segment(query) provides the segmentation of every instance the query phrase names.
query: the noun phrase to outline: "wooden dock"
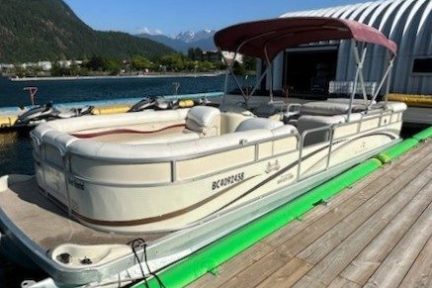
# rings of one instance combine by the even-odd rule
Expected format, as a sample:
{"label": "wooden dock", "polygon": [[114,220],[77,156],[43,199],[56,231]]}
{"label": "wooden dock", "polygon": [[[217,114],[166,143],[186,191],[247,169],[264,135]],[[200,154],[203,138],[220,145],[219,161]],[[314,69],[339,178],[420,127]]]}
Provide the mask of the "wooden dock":
{"label": "wooden dock", "polygon": [[288,225],[227,262],[212,273],[208,273],[193,283],[188,287],[234,287],[239,288],[246,287],[305,287],[310,288],[333,287],[374,287],[379,288],[410,287],[432,287],[432,141],[410,152],[364,179],[353,187],[342,192],[328,202],[316,207],[302,218]]}

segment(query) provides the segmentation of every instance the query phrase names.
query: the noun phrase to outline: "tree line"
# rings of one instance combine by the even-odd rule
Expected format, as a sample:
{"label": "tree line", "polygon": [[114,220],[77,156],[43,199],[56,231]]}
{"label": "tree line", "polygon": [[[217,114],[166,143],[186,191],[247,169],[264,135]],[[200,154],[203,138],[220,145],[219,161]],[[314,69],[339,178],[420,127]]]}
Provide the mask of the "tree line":
{"label": "tree line", "polygon": [[[187,55],[179,53],[170,53],[160,57],[149,58],[141,55],[137,55],[123,60],[95,55],[88,59],[81,60],[78,64],[75,60],[68,66],[61,65],[60,62],[53,62],[51,71],[45,72],[35,67],[22,68],[17,64],[15,70],[9,72],[19,77],[44,76],[77,76],[100,75],[128,75],[154,73],[173,73],[180,72],[187,73],[210,72],[224,70],[226,67],[222,60],[221,54],[217,52],[209,52],[203,51],[199,48],[190,48]],[[245,58],[243,62],[234,64],[234,72],[237,74],[245,74],[255,70],[255,59],[251,58]]]}

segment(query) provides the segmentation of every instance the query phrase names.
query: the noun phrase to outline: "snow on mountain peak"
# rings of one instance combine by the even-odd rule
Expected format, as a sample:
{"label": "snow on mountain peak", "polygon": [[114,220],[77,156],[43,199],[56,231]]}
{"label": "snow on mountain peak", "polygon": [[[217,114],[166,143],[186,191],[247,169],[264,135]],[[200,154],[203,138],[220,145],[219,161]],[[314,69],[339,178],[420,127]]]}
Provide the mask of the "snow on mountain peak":
{"label": "snow on mountain peak", "polygon": [[215,32],[214,30],[207,29],[196,32],[190,31],[180,32],[175,38],[175,39],[185,41],[183,42],[189,43],[198,41],[204,39],[212,38]]}

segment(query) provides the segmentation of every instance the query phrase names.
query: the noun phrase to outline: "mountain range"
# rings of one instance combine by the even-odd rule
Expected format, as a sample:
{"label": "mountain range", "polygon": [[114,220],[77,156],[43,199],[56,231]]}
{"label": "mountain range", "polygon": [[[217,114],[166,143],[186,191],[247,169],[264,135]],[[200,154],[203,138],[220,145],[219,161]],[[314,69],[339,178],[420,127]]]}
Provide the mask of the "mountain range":
{"label": "mountain range", "polygon": [[189,48],[199,48],[205,51],[212,51],[216,50],[216,48],[213,41],[213,37],[216,31],[207,29],[196,32],[188,31],[179,33],[177,36],[173,37],[161,34],[155,34],[143,33],[136,35],[139,37],[146,38],[158,42],[167,46],[179,52],[186,53]]}
{"label": "mountain range", "polygon": [[140,55],[151,58],[174,52],[171,48],[150,39],[137,37],[121,32],[104,32],[94,30],[77,17],[67,4],[60,0],[0,0],[0,63],[10,63],[49,60],[89,58],[94,55],[120,59],[128,58],[136,55]]}

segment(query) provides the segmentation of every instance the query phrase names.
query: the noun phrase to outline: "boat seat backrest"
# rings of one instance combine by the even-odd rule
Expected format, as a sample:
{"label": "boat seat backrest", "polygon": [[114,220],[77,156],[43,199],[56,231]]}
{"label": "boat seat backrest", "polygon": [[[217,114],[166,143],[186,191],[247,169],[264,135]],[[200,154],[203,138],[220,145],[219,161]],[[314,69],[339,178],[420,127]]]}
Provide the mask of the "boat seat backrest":
{"label": "boat seat backrest", "polygon": [[216,136],[220,135],[220,123],[221,121],[220,110],[214,107],[204,106],[195,106],[189,110],[186,116],[186,129],[197,133],[204,137]]}
{"label": "boat seat backrest", "polygon": [[245,115],[241,113],[231,112],[222,112],[221,115],[221,126],[220,124],[221,130],[221,134],[226,134],[235,132],[237,128],[243,121],[247,119],[251,119],[254,115]]}
{"label": "boat seat backrest", "polygon": [[63,119],[51,121],[47,123],[47,126],[66,133],[75,133],[87,130],[101,131],[122,126],[125,127],[139,124],[146,124],[150,125],[155,122],[162,123],[160,122],[179,123],[184,122],[185,118],[189,111],[189,109],[176,109],[178,110],[157,111],[151,110],[147,110],[140,112],[117,114],[115,118],[113,115],[99,115],[95,117],[92,115],[79,117],[68,119]]}
{"label": "boat seat backrest", "polygon": [[[302,115],[297,122],[297,128],[302,136],[305,131],[326,126],[332,126],[330,125],[345,123],[346,121],[345,115],[324,116],[308,115]],[[326,131],[321,131],[309,133],[304,140],[304,145],[309,145],[327,141],[329,140],[329,130],[324,130]]]}
{"label": "boat seat backrest", "polygon": [[[407,108],[407,107],[406,103],[400,102],[396,102],[388,101],[385,107],[389,110],[393,112],[402,112],[406,110]],[[385,103],[386,102],[379,102],[379,104]]]}
{"label": "boat seat backrest", "polygon": [[280,112],[281,112],[280,108],[272,104],[268,103],[268,104],[258,106],[254,111],[254,112],[257,116],[267,118],[279,113]]}
{"label": "boat seat backrest", "polygon": [[247,119],[240,123],[240,124],[235,131],[236,132],[240,132],[258,129],[263,129],[272,130],[276,128],[280,127],[284,125],[283,122],[279,121],[272,120],[267,118],[249,118],[251,119]]}
{"label": "boat seat backrest", "polygon": [[124,144],[134,145],[149,144],[159,144],[157,143],[164,144],[173,143],[184,142],[188,141],[197,140],[200,138],[198,134],[193,132],[187,131],[182,131],[184,132],[176,133],[172,133],[165,135],[158,135],[131,140],[121,143]]}
{"label": "boat seat backrest", "polygon": [[[313,102],[309,102],[302,105],[300,111],[301,115],[309,115],[330,116],[347,114],[349,110],[349,103],[342,102],[322,101],[315,101]],[[353,113],[360,112],[366,110],[366,105],[359,103],[353,103],[352,110]]]}

